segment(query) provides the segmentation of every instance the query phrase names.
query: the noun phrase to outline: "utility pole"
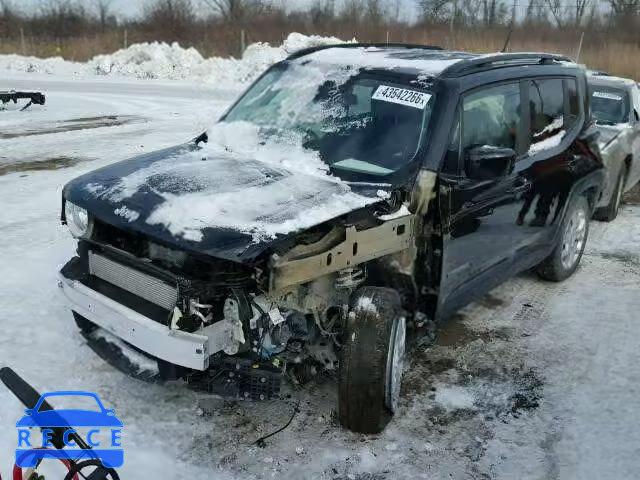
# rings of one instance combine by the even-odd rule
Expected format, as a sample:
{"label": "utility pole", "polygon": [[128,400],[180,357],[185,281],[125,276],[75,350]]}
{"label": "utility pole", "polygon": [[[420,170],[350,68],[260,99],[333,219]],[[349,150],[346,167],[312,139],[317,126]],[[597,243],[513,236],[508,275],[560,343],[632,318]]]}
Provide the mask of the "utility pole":
{"label": "utility pole", "polygon": [[26,54],[26,45],[25,40],[24,31],[23,27],[20,27],[20,33],[21,45],[22,55],[25,56]]}
{"label": "utility pole", "polygon": [[454,30],[454,21],[457,14],[457,0],[455,0],[453,6],[453,10],[450,21],[450,33],[453,38]]}
{"label": "utility pole", "polygon": [[584,30],[581,34],[579,43],[577,51],[575,58],[576,64],[579,60],[583,44],[584,36]]}

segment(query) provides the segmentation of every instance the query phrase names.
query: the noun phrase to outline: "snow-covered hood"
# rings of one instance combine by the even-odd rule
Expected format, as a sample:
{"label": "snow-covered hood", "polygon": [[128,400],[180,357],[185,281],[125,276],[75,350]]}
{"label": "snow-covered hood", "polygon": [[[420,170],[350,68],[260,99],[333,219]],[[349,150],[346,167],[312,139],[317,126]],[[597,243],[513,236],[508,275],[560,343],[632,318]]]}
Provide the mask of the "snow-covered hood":
{"label": "snow-covered hood", "polygon": [[[171,245],[230,260],[243,261],[255,258],[275,241],[294,233],[380,201],[387,194],[377,188],[360,189],[357,193],[347,184],[319,169],[317,163],[301,164],[302,168],[293,168],[296,154],[309,155],[292,147],[287,153],[264,146],[268,153],[261,159],[243,156],[241,152],[233,152],[214,146],[199,147],[192,143],[140,156],[105,167],[77,178],[66,185],[63,194],[66,199],[85,208],[99,220],[124,229],[137,232]],[[248,146],[252,144],[251,138],[245,138]]]}

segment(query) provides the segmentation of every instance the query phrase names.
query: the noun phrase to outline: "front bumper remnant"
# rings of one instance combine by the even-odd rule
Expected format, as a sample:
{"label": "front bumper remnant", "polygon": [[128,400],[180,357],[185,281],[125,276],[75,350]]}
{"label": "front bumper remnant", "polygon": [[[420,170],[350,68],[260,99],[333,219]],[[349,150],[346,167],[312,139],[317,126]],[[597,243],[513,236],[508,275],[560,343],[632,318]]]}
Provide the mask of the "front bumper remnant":
{"label": "front bumper remnant", "polygon": [[214,323],[194,333],[171,329],[123,305],[88,287],[79,281],[66,277],[60,272],[59,277],[59,285],[72,310],[121,339],[148,354],[174,364],[201,371],[206,370],[209,366],[209,356],[224,349],[228,335],[225,322]]}

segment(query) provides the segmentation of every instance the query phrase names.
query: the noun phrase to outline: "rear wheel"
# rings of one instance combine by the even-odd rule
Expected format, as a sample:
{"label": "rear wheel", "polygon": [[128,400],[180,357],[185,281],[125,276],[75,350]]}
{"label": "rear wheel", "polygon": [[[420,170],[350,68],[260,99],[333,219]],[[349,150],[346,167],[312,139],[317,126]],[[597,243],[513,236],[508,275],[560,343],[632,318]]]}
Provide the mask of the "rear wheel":
{"label": "rear wheel", "polygon": [[405,356],[406,321],[402,313],[400,297],[396,291],[389,288],[365,287],[360,289],[354,294],[344,332],[340,363],[339,384],[339,421],[345,428],[362,433],[378,433],[384,428],[397,408]]}
{"label": "rear wheel", "polygon": [[581,260],[588,236],[589,222],[591,210],[586,197],[581,196],[574,199],[569,206],[565,216],[559,240],[551,255],[535,268],[539,276],[546,280],[555,281],[562,281],[573,274]]}
{"label": "rear wheel", "polygon": [[621,203],[624,191],[624,187],[626,176],[626,167],[623,166],[619,174],[614,191],[613,191],[608,205],[597,210],[596,211],[594,217],[597,220],[609,222],[613,221],[617,217]]}

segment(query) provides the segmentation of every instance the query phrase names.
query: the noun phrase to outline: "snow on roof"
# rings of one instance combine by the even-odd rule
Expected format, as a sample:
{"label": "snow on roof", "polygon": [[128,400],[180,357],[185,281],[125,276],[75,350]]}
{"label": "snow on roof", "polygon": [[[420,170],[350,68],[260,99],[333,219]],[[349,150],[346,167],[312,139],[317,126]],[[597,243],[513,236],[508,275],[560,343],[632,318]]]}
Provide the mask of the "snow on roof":
{"label": "snow on roof", "polygon": [[588,71],[588,82],[596,84],[616,86],[621,86],[621,84],[628,86],[632,86],[636,83],[634,80],[626,78],[613,76],[609,75],[608,74],[604,75],[598,72]]}
{"label": "snow on roof", "polygon": [[363,46],[345,48],[341,47],[325,48],[297,58],[293,61],[302,63],[309,60],[321,63],[371,69],[396,70],[414,73],[429,76],[436,76],[450,66],[464,59],[475,57],[474,55],[465,52],[434,50],[423,48]]}

